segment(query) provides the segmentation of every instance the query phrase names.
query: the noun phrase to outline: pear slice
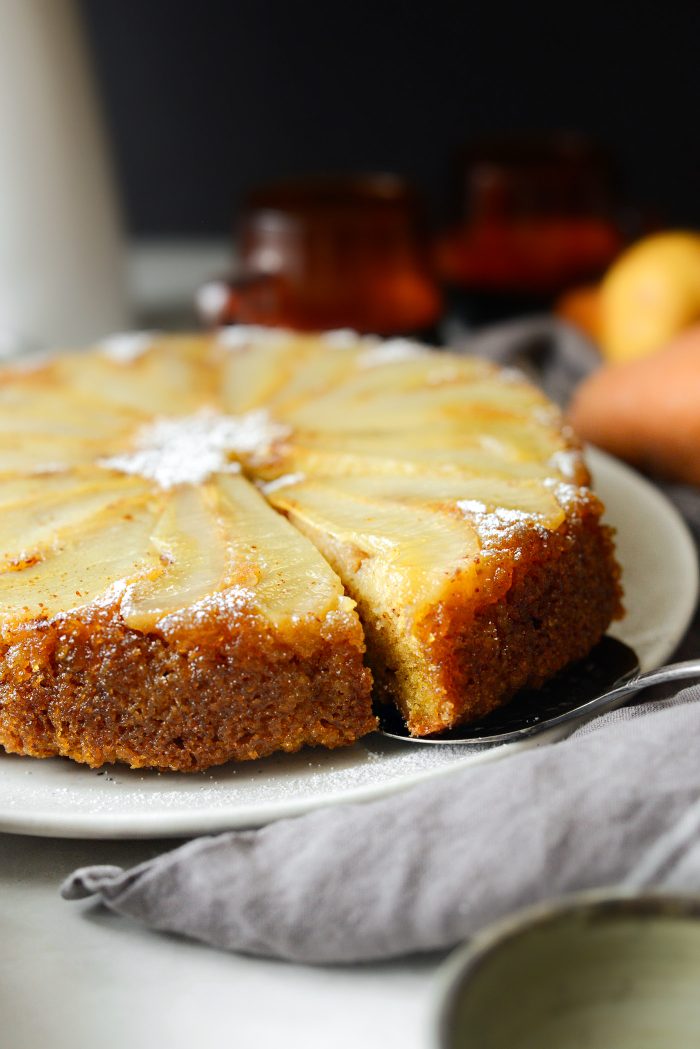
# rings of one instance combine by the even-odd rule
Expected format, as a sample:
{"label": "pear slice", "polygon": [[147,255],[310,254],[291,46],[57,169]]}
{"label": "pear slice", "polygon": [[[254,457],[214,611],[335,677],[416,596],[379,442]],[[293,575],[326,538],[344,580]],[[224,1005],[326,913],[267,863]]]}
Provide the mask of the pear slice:
{"label": "pear slice", "polygon": [[46,435],[20,437],[5,435],[0,435],[0,474],[13,473],[35,474],[62,471],[74,466],[88,465],[94,462],[95,456],[94,448],[86,439],[74,437],[69,438]]}
{"label": "pear slice", "polygon": [[354,370],[358,352],[354,349],[330,347],[321,340],[312,351],[304,356],[303,361],[297,360],[293,371],[284,377],[284,381],[274,393],[270,393],[268,404],[273,411],[283,417],[286,413],[344,382]]}
{"label": "pear slice", "polygon": [[277,625],[311,615],[322,618],[334,610],[349,610],[352,604],[344,597],[341,582],[308,541],[269,507],[258,491],[241,476],[221,474],[200,489],[185,485],[173,490],[151,539],[164,563],[163,574],[153,581],[145,580],[131,587],[122,605],[122,615],[129,626],[142,630],[152,629],[159,621],[164,627],[167,617],[220,593],[225,604],[226,594],[234,587],[238,604],[242,601]]}
{"label": "pear slice", "polygon": [[479,541],[470,523],[441,512],[412,507],[410,511],[396,504],[339,491],[335,486],[313,482],[302,482],[275,490],[269,496],[272,505],[284,511],[293,523],[308,535],[336,569],[353,596],[359,585],[366,600],[379,602],[378,613],[393,616],[414,613],[424,604],[434,603],[456,575],[470,575],[479,552]]}
{"label": "pear slice", "polygon": [[78,487],[64,476],[62,489],[56,486],[51,489],[42,484],[40,493],[34,488],[34,495],[3,507],[0,516],[0,570],[43,558],[47,550],[60,547],[74,532],[79,533],[92,517],[106,514],[118,516],[129,511],[133,497],[143,497],[147,490],[144,483],[130,479],[108,481],[101,484],[97,481]]}
{"label": "pear slice", "polygon": [[331,611],[342,609],[349,610],[352,604],[343,597],[342,586],[337,576],[314,548],[312,544],[268,505],[258,491],[240,476],[219,475],[215,483],[219,498],[219,510],[229,535],[245,552],[251,563],[256,566],[255,603],[276,625],[307,616],[324,617]]}
{"label": "pear slice", "polygon": [[111,506],[94,515],[81,527],[65,533],[57,548],[46,550],[43,559],[20,570],[10,570],[0,574],[0,630],[4,621],[12,626],[19,621],[53,617],[61,613],[85,606],[103,597],[109,589],[117,584],[122,585],[145,575],[158,575],[163,569],[149,542],[156,511],[148,500],[130,502],[116,514]]}
{"label": "pear slice", "polygon": [[155,336],[152,347],[132,359],[117,360],[101,352],[65,355],[53,367],[58,381],[95,403],[116,406],[147,416],[190,414],[216,398],[213,370],[206,367],[204,357],[206,340],[194,337],[170,338],[161,342]]}
{"label": "pear slice", "polygon": [[307,338],[280,339],[271,338],[257,344],[244,345],[222,351],[221,372],[221,397],[224,411],[233,414],[241,414],[263,406],[269,407],[272,399],[294,374],[314,348],[314,341]]}
{"label": "pear slice", "polygon": [[469,448],[466,440],[462,442],[463,447],[449,447],[449,441],[441,448],[419,447],[414,435],[410,434],[377,435],[374,440],[358,435],[334,435],[330,437],[299,437],[288,444],[281,459],[264,471],[270,480],[284,473],[303,473],[312,477],[321,476],[376,475],[391,476],[427,474],[436,475],[485,476],[505,478],[544,479],[552,476],[555,471],[546,463],[519,459],[479,448]]}
{"label": "pear slice", "polygon": [[354,476],[328,481],[333,489],[350,495],[356,498],[381,499],[407,503],[413,506],[454,508],[459,511],[478,515],[505,510],[552,530],[559,527],[566,515],[550,489],[538,481],[506,480],[494,477],[472,478],[437,477],[421,475],[392,478],[373,476]]}
{"label": "pear slice", "polygon": [[413,449],[431,450],[449,459],[452,452],[471,450],[480,451],[505,463],[532,462],[548,463],[553,453],[568,450],[569,445],[561,433],[561,418],[555,417],[521,419],[495,412],[475,409],[450,417],[427,419],[416,416],[409,425],[401,418],[396,425],[371,413],[369,417],[355,412],[332,423],[331,428],[324,430],[320,415],[313,425],[301,427],[297,426],[293,447],[364,451],[369,455],[380,453],[385,448],[400,448],[407,458]]}
{"label": "pear slice", "polygon": [[130,587],[122,603],[122,614],[126,624],[135,629],[150,630],[160,618],[193,605],[225,587],[228,571],[228,552],[221,526],[210,504],[210,495],[205,486],[182,485],[167,493],[165,507],[150,537],[152,547],[160,563],[161,571],[155,578],[141,580]]}
{"label": "pear slice", "polygon": [[116,439],[126,436],[141,417],[131,411],[107,404],[99,400],[89,399],[69,390],[62,390],[59,397],[53,384],[48,382],[45,387],[39,387],[37,382],[8,381],[0,387],[0,434],[3,438],[14,436],[24,438],[34,436],[74,439],[79,438],[89,443]]}
{"label": "pear slice", "polygon": [[33,474],[26,475],[5,474],[0,476],[0,515],[8,508],[33,500],[38,497],[51,498],[56,496],[67,495],[74,491],[80,490],[84,485],[83,475],[73,471],[57,471],[38,476]]}
{"label": "pear slice", "polygon": [[378,383],[353,391],[350,383],[318,397],[314,401],[291,410],[284,416],[291,424],[305,430],[384,433],[399,429],[408,430],[446,421],[459,422],[469,413],[476,419],[512,420],[514,414],[527,419],[535,408],[548,408],[549,404],[541,393],[529,385],[484,378],[474,382],[466,381],[422,388],[396,391],[393,387],[384,387]]}
{"label": "pear slice", "polygon": [[92,463],[99,449],[121,446],[141,418],[133,413],[109,406],[99,401],[91,401],[72,391],[56,388],[53,367],[47,372],[5,376],[0,384],[0,472],[34,472]]}
{"label": "pear slice", "polygon": [[19,504],[49,501],[62,497],[69,499],[89,491],[112,489],[118,491],[124,495],[144,494],[151,489],[148,483],[137,478],[106,475],[103,469],[88,466],[62,471],[55,471],[40,475],[17,476],[12,474],[0,475],[0,513]]}
{"label": "pear slice", "polygon": [[393,359],[387,352],[391,347],[391,343],[380,344],[373,348],[355,350],[353,354],[353,373],[342,378],[342,395],[350,399],[361,401],[387,391],[402,394],[483,380],[492,381],[495,373],[494,366],[481,358],[433,353],[425,351],[414,357]]}

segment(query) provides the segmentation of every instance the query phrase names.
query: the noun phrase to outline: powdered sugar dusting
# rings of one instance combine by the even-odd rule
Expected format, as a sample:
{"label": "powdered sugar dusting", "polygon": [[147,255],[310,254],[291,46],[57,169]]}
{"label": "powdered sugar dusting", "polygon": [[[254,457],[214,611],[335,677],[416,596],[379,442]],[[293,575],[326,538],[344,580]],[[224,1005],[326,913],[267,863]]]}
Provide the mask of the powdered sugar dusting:
{"label": "powdered sugar dusting", "polygon": [[65,462],[57,461],[47,461],[36,466],[28,471],[29,475],[39,477],[46,475],[64,473],[71,468]]}
{"label": "powdered sugar dusting", "polygon": [[255,325],[234,325],[220,329],[216,336],[216,341],[218,345],[230,350],[236,350],[243,349],[252,345],[281,345],[294,337],[291,331],[281,328],[273,328]]}
{"label": "powdered sugar dusting", "polygon": [[349,329],[339,329],[327,331],[321,334],[320,339],[326,346],[335,349],[349,349],[363,347],[370,348],[379,345],[380,341],[379,336],[369,335],[361,335],[354,330]]}
{"label": "powdered sugar dusting", "polygon": [[551,466],[555,469],[568,481],[575,481],[582,469],[583,465],[583,460],[580,452],[575,449],[562,449],[555,452],[550,458],[547,465]]}
{"label": "powdered sugar dusting", "polygon": [[591,492],[589,488],[571,483],[561,481],[554,478],[548,478],[542,483],[550,490],[561,507],[567,513],[582,502],[590,498]]}
{"label": "powdered sugar dusting", "polygon": [[459,500],[457,503],[458,508],[463,512],[474,514],[483,514],[487,512],[487,506],[483,502],[476,500]]}
{"label": "powdered sugar dusting", "polygon": [[[235,585],[210,595],[182,609],[165,615],[158,622],[158,627],[164,631],[175,630],[184,624],[200,625],[214,617],[219,618],[223,616],[229,618],[255,607],[256,601],[254,592],[250,589],[239,585]],[[128,589],[122,601],[121,611],[125,618],[129,616],[131,593]]]}
{"label": "powdered sugar dusting", "polygon": [[549,428],[555,428],[561,431],[561,413],[558,408],[553,405],[539,405],[532,412],[532,417],[539,425]]}
{"label": "powdered sugar dusting", "polygon": [[362,368],[369,368],[429,356],[432,352],[429,347],[412,340],[397,338],[384,341],[363,351],[358,357],[358,366]]}
{"label": "powdered sugar dusting", "polygon": [[483,550],[496,546],[510,540],[525,528],[544,527],[542,515],[510,508],[496,507],[491,510],[480,500],[459,500],[456,505],[464,513],[469,516],[479,538]]}
{"label": "powdered sugar dusting", "polygon": [[102,468],[145,477],[168,489],[180,484],[201,484],[216,472],[240,472],[240,465],[231,456],[248,455],[253,461],[262,459],[269,454],[275,443],[290,435],[290,428],[273,420],[265,410],[252,411],[238,416],[225,415],[206,409],[192,416],[158,419],[142,428],[135,436],[134,450],[97,461]]}
{"label": "powdered sugar dusting", "polygon": [[301,472],[295,472],[282,475],[280,477],[261,485],[261,489],[264,494],[270,494],[280,489],[300,483],[305,480],[305,474]]}
{"label": "powdered sugar dusting", "polygon": [[121,602],[127,590],[127,582],[124,578],[113,581],[101,595],[94,599],[91,603],[94,607],[101,608],[109,608],[117,602]]}
{"label": "powdered sugar dusting", "polygon": [[101,353],[113,362],[126,365],[133,362],[147,352],[153,345],[159,333],[152,331],[134,331],[136,332],[116,333],[101,340],[98,346]]}
{"label": "powdered sugar dusting", "polygon": [[54,615],[49,622],[53,624],[61,623],[73,615],[79,610],[87,608],[100,609],[110,609],[116,604],[120,603],[127,591],[127,580],[122,578],[114,581],[99,595],[86,602],[80,602]]}
{"label": "powdered sugar dusting", "polygon": [[0,784],[0,801],[5,819],[14,828],[36,827],[36,812],[42,812],[43,826],[55,834],[74,837],[101,835],[115,837],[206,833],[261,825],[278,815],[298,815],[326,805],[379,798],[400,786],[406,786],[508,753],[513,746],[467,751],[461,746],[425,747],[404,747],[373,733],[352,746],[329,750],[306,748],[295,754],[278,753],[257,761],[233,762],[191,775],[111,765],[107,772],[51,761],[35,762],[9,761],[3,764],[3,778]]}

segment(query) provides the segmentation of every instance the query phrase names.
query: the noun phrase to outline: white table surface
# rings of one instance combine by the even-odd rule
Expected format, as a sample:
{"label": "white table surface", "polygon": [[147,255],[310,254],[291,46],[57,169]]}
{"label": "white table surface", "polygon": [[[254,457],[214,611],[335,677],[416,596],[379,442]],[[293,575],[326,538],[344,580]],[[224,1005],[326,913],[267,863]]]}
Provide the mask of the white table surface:
{"label": "white table surface", "polygon": [[432,1043],[428,1034],[434,970],[441,958],[432,956],[375,965],[332,967],[310,967],[228,954],[177,938],[150,932],[90,901],[66,902],[57,894],[61,880],[75,867],[95,862],[131,866],[177,843],[72,841],[1,834],[0,839],[0,1044],[3,1049],[160,1049],[203,1049],[223,1046],[296,1049],[424,1049]]}

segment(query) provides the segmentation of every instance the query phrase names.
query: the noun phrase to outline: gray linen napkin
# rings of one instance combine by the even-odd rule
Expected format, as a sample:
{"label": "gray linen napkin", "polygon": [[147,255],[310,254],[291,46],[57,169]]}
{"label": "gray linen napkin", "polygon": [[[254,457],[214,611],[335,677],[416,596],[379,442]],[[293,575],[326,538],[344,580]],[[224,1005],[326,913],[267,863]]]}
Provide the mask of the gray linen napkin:
{"label": "gray linen napkin", "polygon": [[[323,810],[256,830],[201,838],[126,872],[114,867],[89,867],[76,872],[63,884],[63,895],[71,899],[97,894],[108,907],[157,929],[180,933],[222,948],[304,962],[335,963],[384,958],[450,946],[517,907],[573,891],[634,880],[635,869],[700,802],[700,686],[694,686],[670,700],[608,714],[564,741],[470,768],[378,802]],[[681,849],[674,838],[648,871],[645,882],[700,892],[700,824]]]}
{"label": "gray linen napkin", "polygon": [[[617,711],[590,722],[565,741],[467,769],[379,802],[325,810],[256,830],[200,838],[129,871],[97,865],[74,872],[61,889],[67,899],[97,896],[108,907],[157,929],[179,933],[221,948],[306,962],[353,962],[448,947],[515,908],[575,890],[623,884],[633,889],[653,885],[677,891],[700,892],[700,685],[667,700]],[[549,318],[533,318],[470,337],[464,348],[523,368],[564,404],[574,384],[597,363],[594,352],[572,329]],[[700,492],[676,486],[667,490],[700,538]],[[700,655],[700,623],[697,619],[678,657]]]}

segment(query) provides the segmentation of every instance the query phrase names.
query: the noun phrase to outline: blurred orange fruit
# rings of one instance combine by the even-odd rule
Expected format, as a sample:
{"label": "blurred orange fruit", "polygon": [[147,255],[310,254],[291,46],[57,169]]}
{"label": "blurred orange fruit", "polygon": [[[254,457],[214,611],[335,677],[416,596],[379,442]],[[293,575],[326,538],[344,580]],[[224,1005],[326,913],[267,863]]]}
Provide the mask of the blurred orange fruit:
{"label": "blurred orange fruit", "polygon": [[600,339],[601,321],[601,295],[599,285],[582,285],[573,288],[561,296],[555,306],[555,312],[558,316],[582,330],[592,341],[598,343]]}
{"label": "blurred orange fruit", "polygon": [[638,466],[679,481],[700,485],[700,324],[696,324],[676,337],[661,351],[640,359],[602,366],[578,387],[569,410],[569,421],[581,437]]}

